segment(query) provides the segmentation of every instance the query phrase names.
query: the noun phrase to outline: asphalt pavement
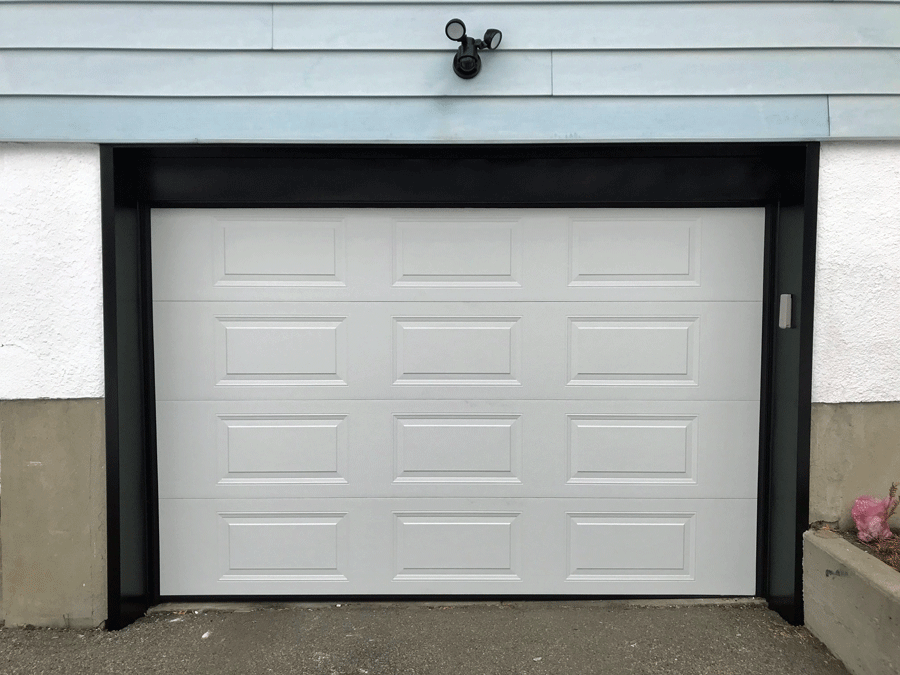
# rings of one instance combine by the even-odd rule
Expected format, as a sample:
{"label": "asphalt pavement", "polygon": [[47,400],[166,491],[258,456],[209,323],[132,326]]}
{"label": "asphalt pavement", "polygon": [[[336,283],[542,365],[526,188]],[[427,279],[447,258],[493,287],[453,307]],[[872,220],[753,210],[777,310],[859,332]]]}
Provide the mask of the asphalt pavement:
{"label": "asphalt pavement", "polygon": [[34,674],[96,675],[100,674],[293,675],[585,675],[596,674],[623,675],[847,675],[843,665],[803,627],[790,626],[759,602],[563,601],[376,603],[231,605],[226,612],[214,605],[163,606],[121,631],[74,631],[2,627],[0,631],[0,672],[5,675]]}

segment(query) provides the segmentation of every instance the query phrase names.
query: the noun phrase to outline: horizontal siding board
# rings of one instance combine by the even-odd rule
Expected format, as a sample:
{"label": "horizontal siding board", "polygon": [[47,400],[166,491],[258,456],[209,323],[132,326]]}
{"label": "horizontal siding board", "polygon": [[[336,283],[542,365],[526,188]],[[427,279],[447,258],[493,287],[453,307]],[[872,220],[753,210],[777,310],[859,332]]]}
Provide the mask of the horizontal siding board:
{"label": "horizontal siding board", "polygon": [[462,18],[472,35],[479,38],[489,26],[504,31],[501,49],[544,50],[743,48],[822,47],[900,47],[900,4],[766,3],[697,5],[693,4],[543,4],[512,6],[492,3],[460,5],[451,8],[425,4],[419,7],[392,5],[287,5],[274,7],[274,48],[279,49],[353,49],[396,50],[399,40],[408,49],[446,50],[454,45],[444,35],[444,26],[453,15]]}
{"label": "horizontal siding board", "polygon": [[782,140],[827,138],[828,130],[826,97],[648,98],[526,98],[392,99],[154,99],[0,97],[0,139],[16,141],[160,142],[380,142],[399,143],[454,142],[560,142],[698,140]]}
{"label": "horizontal siding board", "polygon": [[272,44],[272,8],[262,5],[160,4],[156,3],[102,4],[75,2],[71,3],[0,4],[0,48],[107,48],[130,49],[270,49]]}
{"label": "horizontal siding board", "polygon": [[[515,96],[551,94],[551,52],[499,52],[485,54],[483,72],[473,80],[462,80],[451,73],[451,53],[423,52],[236,52],[8,50],[0,52],[0,95],[187,96]],[[761,50],[740,52],[701,50],[673,52],[554,52],[552,56],[552,94],[568,96],[655,96],[900,94],[900,50]]]}
{"label": "horizontal siding board", "polygon": [[446,51],[453,48],[442,30],[451,13],[462,17],[476,36],[492,25],[504,31],[504,48],[518,50],[741,48],[791,47],[900,47],[900,4],[789,2],[647,4],[633,1],[629,3],[558,4],[546,1],[540,4],[479,3],[448,6],[424,2],[419,5],[366,4],[229,5],[225,4],[95,3],[88,2],[20,4],[0,2],[0,48],[233,49],[268,49],[273,45],[280,49],[329,50],[396,50],[400,41],[405,49]]}
{"label": "horizontal siding board", "polygon": [[0,95],[197,96],[429,96],[542,95],[550,93],[550,52],[498,52],[484,56],[485,65],[477,78],[463,81],[452,73],[452,52],[236,52],[124,51],[0,50]]}
{"label": "horizontal siding board", "polygon": [[900,96],[875,97],[871,96],[831,96],[829,100],[830,122],[830,135],[834,138],[857,139],[900,139]]}
{"label": "horizontal siding board", "polygon": [[[300,3],[296,0],[189,0],[195,4],[253,4],[276,5],[306,4],[325,5],[372,5],[395,4],[433,4],[454,7],[460,4],[451,0],[310,0]],[[754,4],[762,0],[690,0],[694,2],[710,4]],[[899,0],[821,0],[825,2],[841,1],[850,4],[896,4]],[[623,0],[555,0],[555,4],[570,4],[619,3]],[[549,0],[491,0],[497,4],[547,4]],[[79,0],[87,4],[132,4],[136,0]],[[637,4],[682,3],[686,0],[627,0]],[[186,0],[151,0],[158,4],[183,4]],[[9,4],[31,4],[35,0],[1,0]],[[65,4],[73,0],[45,0],[45,4]],[[789,3],[806,2],[810,0],[782,0]]]}
{"label": "horizontal siding board", "polygon": [[900,50],[792,50],[633,52],[553,52],[553,93],[557,95],[622,95],[806,95],[829,94],[900,94]]}

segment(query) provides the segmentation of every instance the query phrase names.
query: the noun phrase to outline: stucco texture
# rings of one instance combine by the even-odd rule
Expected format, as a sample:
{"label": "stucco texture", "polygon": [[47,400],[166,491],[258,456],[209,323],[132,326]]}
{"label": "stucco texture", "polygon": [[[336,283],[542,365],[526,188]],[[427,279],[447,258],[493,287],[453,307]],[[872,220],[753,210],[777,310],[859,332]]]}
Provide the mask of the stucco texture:
{"label": "stucco texture", "polygon": [[900,141],[822,143],[820,162],[814,340],[813,401],[826,403],[900,401]]}
{"label": "stucco texture", "polygon": [[91,398],[103,396],[102,288],[99,148],[93,145],[12,144],[0,144],[0,375],[0,399]]}

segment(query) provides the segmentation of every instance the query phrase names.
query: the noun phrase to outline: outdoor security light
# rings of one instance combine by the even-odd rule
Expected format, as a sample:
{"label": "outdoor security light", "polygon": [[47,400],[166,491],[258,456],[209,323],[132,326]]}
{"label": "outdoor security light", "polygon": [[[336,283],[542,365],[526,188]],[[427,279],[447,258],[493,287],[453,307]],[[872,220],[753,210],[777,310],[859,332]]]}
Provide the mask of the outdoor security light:
{"label": "outdoor security light", "polygon": [[445,33],[450,40],[461,42],[453,60],[453,71],[461,78],[470,79],[476,76],[481,68],[481,59],[477,51],[483,49],[495,50],[499,45],[502,38],[502,32],[496,29],[489,29],[485,32],[483,40],[467,37],[465,24],[459,19],[452,19],[446,24]]}

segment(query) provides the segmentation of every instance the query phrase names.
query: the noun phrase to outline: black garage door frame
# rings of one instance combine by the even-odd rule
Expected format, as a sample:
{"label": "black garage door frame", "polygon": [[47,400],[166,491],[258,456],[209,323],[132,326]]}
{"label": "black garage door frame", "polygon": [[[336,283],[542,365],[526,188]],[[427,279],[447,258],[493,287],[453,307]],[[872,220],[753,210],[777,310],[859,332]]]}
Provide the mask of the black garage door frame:
{"label": "black garage door frame", "polygon": [[[761,144],[707,144],[340,146],[101,146],[107,461],[108,583],[108,628],[124,627],[160,601],[149,219],[151,207],[702,207],[763,206],[766,210],[766,239],[760,437],[757,593],[791,623],[802,623],[802,534],[808,524],[809,457],[814,269],[819,145],[815,143]],[[794,295],[794,329],[776,328],[777,297],[784,292]]]}

